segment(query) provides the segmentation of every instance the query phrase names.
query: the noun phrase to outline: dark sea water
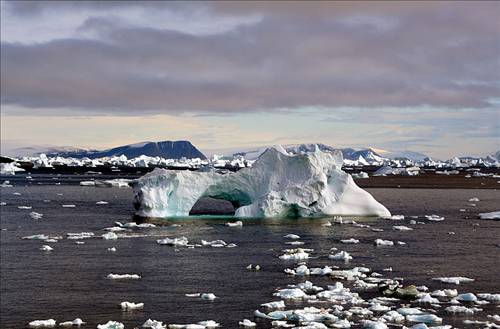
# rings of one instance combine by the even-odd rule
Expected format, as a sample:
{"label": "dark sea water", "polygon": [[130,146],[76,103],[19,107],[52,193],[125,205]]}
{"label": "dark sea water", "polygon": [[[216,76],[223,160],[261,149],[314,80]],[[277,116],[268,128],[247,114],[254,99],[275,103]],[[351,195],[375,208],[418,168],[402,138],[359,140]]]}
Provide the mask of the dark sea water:
{"label": "dark sea water", "polygon": [[[381,273],[382,269],[392,267],[389,277],[403,277],[405,284],[426,285],[430,289],[456,288],[461,293],[500,292],[500,221],[477,220],[477,213],[500,210],[500,192],[496,190],[434,189],[373,189],[367,190],[393,213],[407,216],[402,222],[370,218],[354,218],[357,222],[385,230],[381,233],[347,224],[326,227],[321,225],[332,219],[246,220],[241,228],[224,226],[228,218],[205,218],[153,221],[159,227],[133,230],[126,237],[111,241],[100,238],[104,228],[133,220],[132,191],[128,188],[106,188],[82,187],[74,184],[86,178],[71,176],[33,176],[34,181],[28,182],[22,175],[10,179],[14,187],[1,187],[1,201],[7,204],[1,207],[1,293],[0,326],[4,328],[25,328],[31,320],[52,318],[60,322],[80,317],[88,323],[83,328],[95,328],[97,324],[113,320],[123,322],[126,328],[140,327],[148,317],[168,323],[192,323],[210,319],[221,323],[224,328],[238,328],[238,322],[245,318],[255,320],[262,329],[269,327],[269,321],[254,319],[253,313],[262,303],[279,300],[271,294],[278,288],[307,280],[323,288],[334,282],[328,277],[292,277],[283,273],[283,269],[295,265],[277,258],[287,246],[284,235],[291,233],[300,235],[305,248],[313,248],[312,259],[307,261],[309,268],[335,264],[341,268],[365,266]],[[205,247],[192,249],[159,245],[155,241],[165,236],[174,237],[186,236],[193,243],[218,239],[237,244],[236,248],[219,248]],[[21,239],[32,234],[65,235],[69,232],[95,232],[96,238],[81,240],[86,243],[78,246],[74,240],[63,239],[56,243]],[[459,328],[476,328],[462,324],[463,319],[486,320],[486,315],[499,313],[497,305],[483,305],[484,311],[472,316],[454,316],[438,311],[444,323]],[[412,225],[413,231],[403,232],[391,230],[393,225],[409,225],[410,216],[420,216],[436,214],[446,217],[442,222],[431,222],[418,218],[426,225]],[[441,276],[462,276],[474,278],[474,282],[455,286],[430,280]],[[355,258],[347,264],[327,259],[332,247],[347,251]],[[106,278],[109,273],[141,274],[141,280],[112,281]],[[144,309],[126,312],[118,307],[121,301],[144,302]],[[372,242],[377,238],[407,242],[404,246],[376,247]],[[184,296],[198,292],[213,292],[218,298],[212,302]],[[339,239],[359,238],[360,244],[340,244]],[[260,264],[261,270],[257,272],[246,270],[247,264]],[[38,249],[44,244],[50,244],[55,250],[47,253]],[[28,215],[32,210],[44,215],[42,219],[33,219]],[[481,199],[474,208],[467,200],[473,197]],[[371,292],[360,291],[361,296],[373,297]],[[109,201],[108,205],[95,205],[100,200]],[[75,204],[75,208],[63,208],[62,204]],[[32,206],[31,210],[17,209],[23,205]],[[107,251],[111,247],[116,247],[116,252]],[[308,306],[298,303],[297,307]]]}

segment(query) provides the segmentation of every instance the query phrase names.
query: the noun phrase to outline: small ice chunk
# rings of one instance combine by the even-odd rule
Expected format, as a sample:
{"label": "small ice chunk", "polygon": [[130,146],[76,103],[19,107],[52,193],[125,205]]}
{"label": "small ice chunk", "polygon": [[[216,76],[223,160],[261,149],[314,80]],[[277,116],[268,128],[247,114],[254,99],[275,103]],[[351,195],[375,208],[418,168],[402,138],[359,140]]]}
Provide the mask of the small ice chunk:
{"label": "small ice chunk", "polygon": [[231,222],[225,223],[226,226],[233,227],[241,227],[243,226],[243,222],[241,221],[237,221],[235,222]]}
{"label": "small ice chunk", "polygon": [[50,319],[46,320],[39,320],[31,321],[28,325],[33,328],[46,328],[55,327],[56,325],[56,321],[53,319]]}
{"label": "small ice chunk", "polygon": [[359,240],[352,238],[348,239],[344,239],[340,240],[341,243],[348,244],[355,244],[359,243]]}
{"label": "small ice chunk", "polygon": [[500,302],[500,293],[495,294],[487,293],[480,293],[476,295],[481,299],[483,299],[492,302]]}
{"label": "small ice chunk", "polygon": [[480,219],[483,219],[496,220],[500,219],[500,211],[494,211],[496,212],[482,213],[481,213],[478,215]]}
{"label": "small ice chunk", "polygon": [[116,252],[116,248],[114,247],[110,247],[112,248],[107,248],[107,250],[112,252]]}
{"label": "small ice chunk", "polygon": [[475,197],[471,198],[467,201],[470,202],[479,202],[480,201],[479,198]]}
{"label": "small ice chunk", "polygon": [[28,210],[32,209],[32,206],[18,206],[17,208],[21,210]]}
{"label": "small ice chunk", "polygon": [[423,312],[418,308],[412,308],[405,307],[397,309],[397,312],[401,314],[406,316],[407,315],[416,315],[423,314]]}
{"label": "small ice chunk", "polygon": [[188,244],[188,239],[184,236],[180,238],[171,238],[165,237],[167,238],[157,240],[156,242],[161,245],[181,246],[187,246]]}
{"label": "small ice chunk", "polygon": [[444,310],[449,313],[461,313],[469,315],[475,314],[474,313],[482,311],[482,309],[478,308],[468,308],[464,306],[460,306],[455,305],[444,308],[446,309]]}
{"label": "small ice chunk", "polygon": [[295,261],[300,260],[304,260],[309,258],[309,254],[304,250],[306,249],[298,248],[296,249],[290,249],[286,250],[286,253],[278,257],[283,260],[293,260]]}
{"label": "small ice chunk", "polygon": [[292,245],[304,245],[305,243],[306,242],[298,241],[288,241],[290,242],[285,242],[285,244]]}
{"label": "small ice chunk", "polygon": [[434,278],[431,280],[439,281],[445,283],[454,284],[458,285],[461,283],[467,283],[472,282],[475,280],[470,278],[464,277],[437,277],[439,278]]}
{"label": "small ice chunk", "polygon": [[375,245],[380,246],[393,246],[394,244],[394,242],[393,241],[380,239],[376,239],[374,242]]}
{"label": "small ice chunk", "polygon": [[438,297],[455,297],[459,294],[458,293],[456,289],[446,289],[442,290],[437,290],[432,292],[431,295],[431,296]]}
{"label": "small ice chunk", "polygon": [[478,300],[476,296],[472,293],[465,293],[463,294],[459,294],[455,299],[459,301],[466,302],[475,302]]}
{"label": "small ice chunk", "polygon": [[53,249],[52,247],[47,245],[44,245],[38,249],[42,250],[40,251],[52,251]]}
{"label": "small ice chunk", "polygon": [[141,276],[137,274],[116,274],[110,273],[112,274],[108,274],[107,278],[109,279],[116,280],[135,279],[141,279]]}
{"label": "small ice chunk", "polygon": [[82,232],[80,233],[67,233],[67,239],[76,240],[82,239],[91,238],[95,235],[94,234],[93,232]]}
{"label": "small ice chunk", "polygon": [[211,293],[201,293],[200,296],[201,299],[206,300],[210,300],[210,301],[215,299],[218,298],[215,294]]}
{"label": "small ice chunk", "polygon": [[116,233],[112,232],[109,232],[104,234],[103,233],[102,238],[105,240],[113,240],[118,239],[118,235]]}
{"label": "small ice chunk", "polygon": [[410,322],[424,323],[429,324],[434,324],[434,323],[438,324],[442,322],[442,318],[439,317],[433,314],[419,314],[415,315],[408,315],[406,316],[406,320]]}
{"label": "small ice chunk", "polygon": [[268,302],[268,303],[261,304],[261,306],[270,309],[280,309],[285,308],[285,304],[283,300],[279,300],[281,301]]}
{"label": "small ice chunk", "polygon": [[160,329],[165,329],[168,327],[165,325],[163,325],[163,322],[149,319],[147,321],[146,320],[142,326],[143,328]]}
{"label": "small ice chunk", "polygon": [[105,201],[98,201],[97,200],[96,205],[105,205],[110,203],[106,201]]}
{"label": "small ice chunk", "polygon": [[244,321],[239,321],[239,325],[245,327],[245,328],[256,327],[256,323],[251,321],[247,319],[242,320]]}
{"label": "small ice chunk", "polygon": [[46,240],[50,237],[44,234],[36,234],[34,235],[22,237],[22,239],[35,240]]}
{"label": "small ice chunk", "polygon": [[321,225],[324,227],[328,227],[332,226],[332,223],[329,221],[326,222]]}
{"label": "small ice chunk", "polygon": [[124,310],[128,310],[143,309],[144,307],[144,303],[137,303],[125,301],[123,302],[121,302],[120,305],[123,311]]}
{"label": "small ice chunk", "polygon": [[353,259],[353,258],[350,254],[345,251],[341,251],[333,255],[329,255],[328,258],[333,260],[337,260],[348,261]]}
{"label": "small ice chunk", "polygon": [[97,325],[97,329],[124,329],[124,325],[122,323],[115,321],[111,321],[111,320],[104,324],[99,324]]}
{"label": "small ice chunk", "polygon": [[364,320],[363,323],[363,329],[387,329],[388,327],[385,323],[385,322],[380,321]]}
{"label": "small ice chunk", "polygon": [[431,297],[431,295],[427,293],[423,294],[422,294],[418,300],[417,298],[417,302],[420,303],[425,303],[438,304],[440,303],[439,300],[433,297]]}
{"label": "small ice chunk", "polygon": [[395,230],[402,231],[410,231],[414,229],[407,226],[401,225],[399,226],[393,226],[394,231]]}
{"label": "small ice chunk", "polygon": [[77,318],[72,321],[68,321],[60,323],[59,322],[59,326],[67,327],[74,326],[80,326],[85,323],[82,319],[78,318]]}
{"label": "small ice chunk", "polygon": [[272,295],[286,299],[301,299],[307,296],[305,292],[302,290],[298,288],[289,288],[285,289],[282,289]]}
{"label": "small ice chunk", "polygon": [[445,217],[433,214],[431,215],[425,215],[425,218],[430,221],[443,221]]}
{"label": "small ice chunk", "polygon": [[37,220],[42,218],[43,216],[43,214],[33,211],[31,212],[30,212],[29,216],[33,219]]}
{"label": "small ice chunk", "polygon": [[292,234],[288,234],[284,236],[284,238],[293,239],[300,239],[300,236],[298,235]]}
{"label": "small ice chunk", "polygon": [[77,206],[73,204],[72,204],[63,204],[62,207],[65,208],[73,208]]}

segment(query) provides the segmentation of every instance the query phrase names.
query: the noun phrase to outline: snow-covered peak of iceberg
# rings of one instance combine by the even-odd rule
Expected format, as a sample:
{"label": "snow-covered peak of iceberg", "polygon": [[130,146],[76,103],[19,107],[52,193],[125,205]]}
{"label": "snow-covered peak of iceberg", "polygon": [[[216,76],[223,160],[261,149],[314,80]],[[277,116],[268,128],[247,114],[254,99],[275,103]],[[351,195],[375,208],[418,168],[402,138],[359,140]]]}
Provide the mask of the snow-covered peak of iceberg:
{"label": "snow-covered peak of iceberg", "polygon": [[337,215],[370,216],[390,216],[389,211],[369,194],[356,185],[351,176],[341,170],[343,160],[341,152],[323,152],[318,148],[313,152],[291,155],[281,147],[277,146],[268,149],[259,157],[251,168],[244,168],[235,173],[223,175],[212,172],[176,171],[161,169],[156,169],[142,177],[134,183],[135,203],[138,215],[148,217],[188,216],[193,205],[202,197],[211,197],[230,201],[237,207],[235,217],[269,217]]}

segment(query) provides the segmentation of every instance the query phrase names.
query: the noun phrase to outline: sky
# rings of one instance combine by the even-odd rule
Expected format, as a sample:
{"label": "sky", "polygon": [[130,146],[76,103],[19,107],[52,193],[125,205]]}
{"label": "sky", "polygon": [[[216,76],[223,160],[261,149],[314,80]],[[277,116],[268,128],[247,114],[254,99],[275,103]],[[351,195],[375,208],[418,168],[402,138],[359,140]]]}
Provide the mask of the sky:
{"label": "sky", "polygon": [[458,155],[486,155],[500,150],[500,2],[463,1],[457,2],[263,2],[63,1],[1,1],[1,138],[2,154],[20,146],[47,145],[104,148],[143,141],[189,140],[203,151],[246,148],[265,145],[321,142],[336,147],[374,147],[383,149],[419,151],[443,159]]}

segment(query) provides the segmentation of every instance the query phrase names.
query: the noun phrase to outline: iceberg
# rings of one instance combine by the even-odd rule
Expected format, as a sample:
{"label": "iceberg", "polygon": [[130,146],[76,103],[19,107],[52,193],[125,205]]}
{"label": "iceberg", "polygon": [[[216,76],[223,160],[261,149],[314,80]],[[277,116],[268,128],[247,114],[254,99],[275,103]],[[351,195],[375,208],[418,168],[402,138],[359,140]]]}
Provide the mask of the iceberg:
{"label": "iceberg", "polygon": [[236,207],[235,217],[306,217],[328,215],[371,216],[390,217],[390,212],[368,193],[357,186],[350,175],[341,170],[343,160],[341,152],[321,152],[318,147],[314,152],[290,155],[279,145],[265,151],[250,168],[244,168],[235,173],[227,174],[220,174],[214,171],[203,172],[197,171],[177,171],[158,168],[131,183],[134,191],[134,203],[137,215],[145,217],[179,217],[188,216],[191,209],[200,198],[205,197],[228,200]]}

